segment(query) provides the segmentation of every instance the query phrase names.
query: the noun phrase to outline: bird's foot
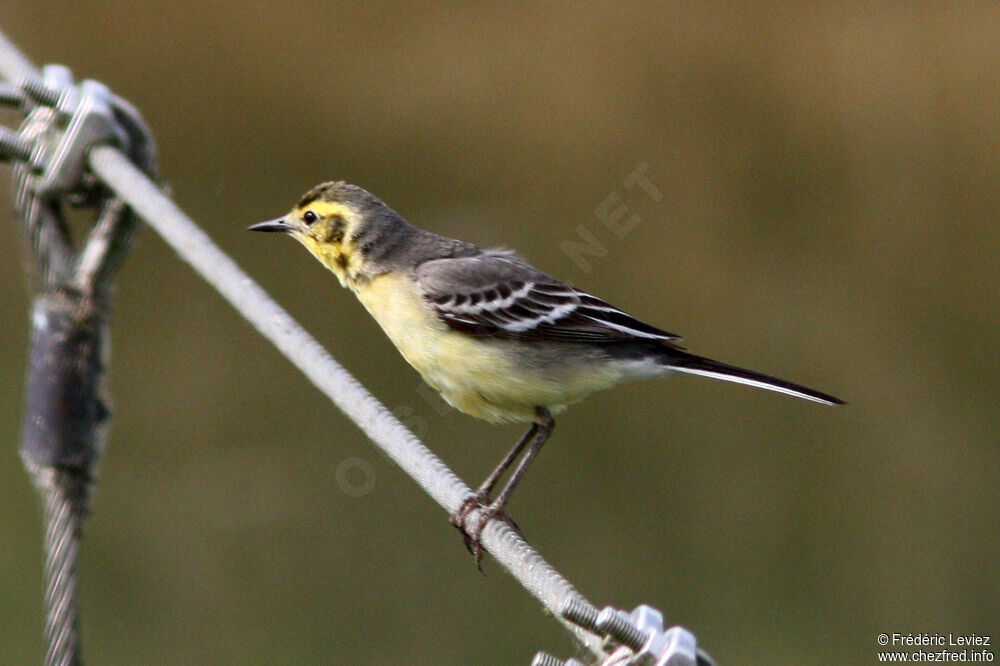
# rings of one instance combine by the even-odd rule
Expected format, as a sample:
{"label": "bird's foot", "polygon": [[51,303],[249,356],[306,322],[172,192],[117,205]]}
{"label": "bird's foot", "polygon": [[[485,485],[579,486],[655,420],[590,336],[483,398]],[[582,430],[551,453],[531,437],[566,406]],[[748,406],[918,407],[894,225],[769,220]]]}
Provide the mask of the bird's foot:
{"label": "bird's foot", "polygon": [[483,550],[481,539],[482,532],[487,524],[496,517],[505,521],[520,535],[520,530],[511,517],[504,511],[504,507],[498,502],[491,501],[488,495],[482,492],[478,492],[467,497],[460,508],[450,516],[450,522],[462,533],[465,545],[474,558],[478,569],[482,572],[481,562]]}

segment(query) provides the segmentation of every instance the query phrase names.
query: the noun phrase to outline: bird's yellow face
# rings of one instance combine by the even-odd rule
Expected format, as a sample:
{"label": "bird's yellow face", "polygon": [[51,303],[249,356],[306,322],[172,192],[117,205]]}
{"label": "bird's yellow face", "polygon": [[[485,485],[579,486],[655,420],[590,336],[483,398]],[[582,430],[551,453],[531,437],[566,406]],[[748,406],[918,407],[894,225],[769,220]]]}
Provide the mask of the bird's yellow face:
{"label": "bird's yellow face", "polygon": [[342,286],[353,287],[362,269],[363,257],[353,241],[364,224],[364,219],[353,208],[339,201],[317,199],[299,204],[285,217],[255,225],[250,229],[258,231],[268,231],[288,233],[305,246],[319,261],[336,275]]}

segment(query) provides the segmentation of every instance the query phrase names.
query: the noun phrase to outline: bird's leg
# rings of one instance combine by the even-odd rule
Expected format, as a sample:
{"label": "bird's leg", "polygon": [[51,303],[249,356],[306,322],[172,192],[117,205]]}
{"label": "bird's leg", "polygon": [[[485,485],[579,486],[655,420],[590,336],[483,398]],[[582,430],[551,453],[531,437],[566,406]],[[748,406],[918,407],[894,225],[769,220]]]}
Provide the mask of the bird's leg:
{"label": "bird's leg", "polygon": [[530,427],[522,436],[517,443],[508,453],[495,469],[480,486],[474,495],[485,503],[489,499],[495,485],[502,475],[516,459],[527,444],[530,441],[534,438],[539,428],[539,423],[533,423]]}
{"label": "bird's leg", "polygon": [[487,507],[491,501],[490,494],[499,479],[517,458],[530,440],[534,438],[539,428],[538,423],[533,423],[500,463],[474,493],[466,498],[461,507],[451,516],[450,521],[453,525],[463,531],[468,516],[474,509]]}
{"label": "bird's leg", "polygon": [[537,408],[536,413],[541,422],[536,423],[537,428],[526,453],[498,497],[490,506],[490,511],[495,515],[500,515],[511,497],[515,488],[520,481],[529,466],[551,434],[554,428],[554,420],[550,413],[545,408]]}
{"label": "bird's leg", "polygon": [[[516,527],[505,512],[505,508],[526,470],[554,429],[554,420],[548,410],[538,406],[535,411],[537,419],[475,493],[466,499],[461,508],[452,515],[451,520],[452,524],[462,531],[468,548],[473,554],[478,564],[482,554],[480,535],[486,524],[494,518],[502,517]],[[526,447],[527,451],[521,460],[497,498],[488,504],[490,493],[501,476]],[[483,509],[483,512],[470,532],[466,523],[470,514],[476,509]]]}

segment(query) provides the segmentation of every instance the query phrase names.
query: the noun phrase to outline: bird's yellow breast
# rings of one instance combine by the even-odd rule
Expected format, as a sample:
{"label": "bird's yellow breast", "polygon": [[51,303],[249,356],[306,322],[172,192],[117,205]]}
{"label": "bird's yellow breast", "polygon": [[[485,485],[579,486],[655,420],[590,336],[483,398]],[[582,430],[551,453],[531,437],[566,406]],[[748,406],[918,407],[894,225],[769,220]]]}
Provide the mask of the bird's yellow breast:
{"label": "bird's yellow breast", "polygon": [[[448,333],[446,325],[437,319],[433,311],[421,296],[412,280],[394,273],[387,273],[350,284],[351,289],[406,359],[412,365],[426,378],[440,362],[439,358],[443,352],[441,348]],[[441,388],[433,383],[434,388]]]}
{"label": "bird's yellow breast", "polygon": [[609,387],[622,379],[621,373],[610,368],[597,372],[587,363],[561,363],[538,365],[525,345],[513,341],[476,337],[454,330],[441,321],[410,278],[396,273],[387,273],[348,285],[404,357],[450,405],[470,415],[492,421],[532,421],[535,417],[535,406],[542,406],[556,411],[596,390]]}

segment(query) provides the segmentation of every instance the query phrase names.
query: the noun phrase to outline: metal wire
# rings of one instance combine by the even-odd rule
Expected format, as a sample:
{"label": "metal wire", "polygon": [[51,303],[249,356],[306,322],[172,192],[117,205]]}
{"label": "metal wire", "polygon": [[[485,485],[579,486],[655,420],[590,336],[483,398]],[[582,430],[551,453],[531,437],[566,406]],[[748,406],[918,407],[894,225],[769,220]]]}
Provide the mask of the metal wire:
{"label": "metal wire", "polygon": [[86,517],[85,507],[89,505],[91,481],[74,472],[69,472],[52,467],[28,464],[34,484],[43,500],[45,523],[44,541],[45,551],[45,605],[46,609],[44,632],[46,651],[44,663],[48,666],[75,666],[82,663],[77,622],[78,596],[78,564],[83,524]]}
{"label": "metal wire", "polygon": [[25,77],[38,77],[38,71],[31,61],[0,31],[0,77],[12,82],[16,82]]}
{"label": "metal wire", "polygon": [[[63,203],[57,199],[46,200],[33,195],[28,183],[34,175],[26,164],[18,164],[14,170],[15,206],[25,225],[41,288],[47,291],[54,289],[70,280],[76,261],[70,242],[69,232],[63,217]],[[39,108],[34,110],[22,125],[20,136],[29,141],[43,141],[55,116],[55,112],[47,108]]]}

